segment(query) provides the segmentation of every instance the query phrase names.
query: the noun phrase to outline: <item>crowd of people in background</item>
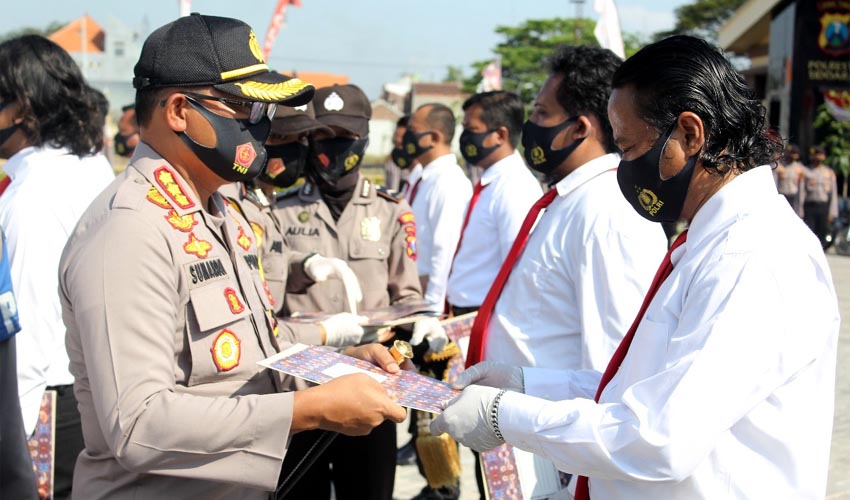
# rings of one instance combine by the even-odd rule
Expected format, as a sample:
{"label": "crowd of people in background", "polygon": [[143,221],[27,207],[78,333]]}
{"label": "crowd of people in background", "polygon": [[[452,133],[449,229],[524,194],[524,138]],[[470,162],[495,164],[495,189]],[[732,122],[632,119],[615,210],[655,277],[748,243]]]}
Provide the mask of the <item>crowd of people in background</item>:
{"label": "crowd of people in background", "polygon": [[[560,471],[574,498],[711,498],[822,497],[825,489],[838,319],[834,288],[824,256],[841,203],[836,177],[823,147],[813,146],[802,164],[800,149],[767,133],[760,104],[717,49],[693,37],[674,37],[651,44],[624,62],[606,48],[562,46],[547,58],[547,78],[532,104],[502,90],[472,94],[458,114],[445,104],[425,103],[398,120],[382,186],[362,172],[372,110],[367,94],[351,83],[318,88],[271,70],[257,53],[252,29],[238,20],[192,14],[152,32],[135,69],[136,102],[122,107],[110,151],[104,151],[105,96],[89,86],[68,53],[43,37],[28,35],[0,43],[0,152],[6,177],[0,185],[0,218],[5,244],[0,261],[1,452],[0,489],[11,498],[44,498],[24,441],[35,433],[46,392],[56,393],[53,498],[267,498],[283,486],[288,499],[392,500],[396,463],[420,462],[413,443],[419,432],[446,433],[479,453],[506,442],[544,457]],[[317,388],[260,368],[255,363],[296,343],[329,347],[395,372],[404,367],[442,378],[448,365],[438,357],[452,346],[439,319],[475,313],[461,393],[439,417],[412,414],[412,443],[397,451],[396,428],[406,414],[369,376],[349,375]],[[399,367],[381,344],[383,333],[365,328],[357,310],[406,304],[419,304],[421,317],[393,333],[413,345],[414,361]],[[457,500],[461,482],[425,487],[413,500]],[[684,220],[689,227],[672,244],[661,225]],[[107,158],[114,154],[130,161],[117,179]],[[304,312],[324,315],[315,324],[288,321]],[[329,432],[342,434],[314,457]],[[298,483],[288,484],[289,471],[301,469]],[[723,91],[707,81],[723,78]]]}

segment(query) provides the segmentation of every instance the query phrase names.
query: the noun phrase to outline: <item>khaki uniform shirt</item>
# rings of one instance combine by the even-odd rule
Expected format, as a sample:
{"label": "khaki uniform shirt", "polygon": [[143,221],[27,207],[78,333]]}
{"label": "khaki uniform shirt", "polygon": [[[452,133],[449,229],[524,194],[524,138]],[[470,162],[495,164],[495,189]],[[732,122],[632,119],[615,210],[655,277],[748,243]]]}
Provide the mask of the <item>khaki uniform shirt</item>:
{"label": "khaki uniform shirt", "polygon": [[794,196],[798,194],[799,184],[805,174],[806,168],[800,162],[794,161],[787,165],[780,162],[773,171],[774,178],[776,183],[779,194],[790,196]]}
{"label": "khaki uniform shirt", "polygon": [[[416,265],[416,230],[412,212],[407,202],[390,195],[361,176],[356,191],[336,222],[317,189],[312,183],[307,183],[300,189],[279,199],[274,210],[287,245],[293,252],[318,253],[326,257],[335,257],[346,261],[357,276],[363,293],[362,309],[382,307],[397,303],[421,301],[422,295]],[[313,312],[336,313],[348,310],[344,287],[340,279],[333,278],[321,283],[314,283],[305,276],[301,266],[291,266],[286,292],[284,312],[289,315],[295,312]]]}
{"label": "khaki uniform shirt", "polygon": [[128,168],[89,206],[68,242],[60,264],[60,291],[68,350],[86,446],[77,461],[74,482],[75,499],[264,498],[276,486],[286,448],[293,408],[292,393],[280,393],[281,377],[255,363],[279,351],[268,295],[256,266],[256,241],[248,223],[217,193],[212,196],[208,212],[177,172],[149,147],[140,143]]}
{"label": "khaki uniform shirt", "polygon": [[820,166],[808,169],[801,181],[800,200],[801,205],[806,202],[829,203],[829,216],[833,218],[837,217],[838,213],[837,198],[837,183],[836,176],[833,170],[828,166],[821,164]]}

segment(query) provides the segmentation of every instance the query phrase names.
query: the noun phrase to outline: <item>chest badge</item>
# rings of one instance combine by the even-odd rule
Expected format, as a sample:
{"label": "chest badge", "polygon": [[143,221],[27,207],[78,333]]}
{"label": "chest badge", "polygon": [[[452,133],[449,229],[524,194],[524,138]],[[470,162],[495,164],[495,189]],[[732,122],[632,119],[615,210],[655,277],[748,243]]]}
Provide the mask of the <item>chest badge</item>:
{"label": "chest badge", "polygon": [[200,258],[206,258],[212,246],[209,242],[199,239],[191,232],[188,241],[183,246],[184,251],[189,254],[193,254]]}
{"label": "chest badge", "polygon": [[244,305],[240,301],[236,292],[233,288],[227,287],[224,291],[224,295],[230,309],[233,314],[238,314],[244,311],[245,309]]}
{"label": "chest badge", "polygon": [[305,223],[310,219],[310,215],[307,211],[303,211],[298,214],[298,219],[301,223]]}
{"label": "chest badge", "polygon": [[240,363],[241,353],[240,341],[236,335],[229,330],[224,329],[216,338],[211,349],[213,360],[217,368],[221,372],[225,372],[233,369]]}
{"label": "chest badge", "polygon": [[361,220],[360,227],[361,238],[366,241],[380,241],[381,237],[381,227],[380,220],[374,216],[370,216]]}

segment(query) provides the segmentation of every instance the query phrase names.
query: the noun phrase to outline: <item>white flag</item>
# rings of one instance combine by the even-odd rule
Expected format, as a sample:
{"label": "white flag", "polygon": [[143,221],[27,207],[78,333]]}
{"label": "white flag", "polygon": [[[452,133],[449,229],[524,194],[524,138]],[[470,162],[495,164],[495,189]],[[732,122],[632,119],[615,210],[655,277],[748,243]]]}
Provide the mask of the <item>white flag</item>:
{"label": "white flag", "polygon": [[178,0],[179,17],[184,17],[190,15],[191,11],[191,0]]}
{"label": "white flag", "polygon": [[490,63],[482,69],[482,84],[484,93],[485,92],[497,90],[502,90],[502,83],[501,64],[499,59]]}
{"label": "white flag", "polygon": [[594,34],[601,47],[609,49],[621,58],[625,59],[624,47],[617,10],[614,0],[595,0],[594,5],[594,11],[600,15],[594,30]]}

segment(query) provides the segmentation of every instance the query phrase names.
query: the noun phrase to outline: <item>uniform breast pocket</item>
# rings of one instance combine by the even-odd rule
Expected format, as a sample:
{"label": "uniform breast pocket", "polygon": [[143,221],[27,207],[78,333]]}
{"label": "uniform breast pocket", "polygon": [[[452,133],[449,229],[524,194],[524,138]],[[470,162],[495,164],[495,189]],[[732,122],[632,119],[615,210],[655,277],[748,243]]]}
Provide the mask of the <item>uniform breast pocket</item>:
{"label": "uniform breast pocket", "polygon": [[669,331],[668,325],[664,323],[653,322],[644,317],[641,322],[630,346],[627,355],[619,369],[616,378],[619,384],[631,385],[647,378],[663,370],[666,362],[669,339],[668,335]]}
{"label": "uniform breast pocket", "polygon": [[350,243],[349,250],[349,264],[360,280],[361,287],[365,290],[382,290],[386,294],[388,272],[387,267],[387,260],[389,256],[389,246],[386,242],[380,241],[373,242],[356,240]]}
{"label": "uniform breast pocket", "polygon": [[191,358],[191,372],[188,385],[198,385],[220,380],[239,373],[245,349],[250,349],[250,344],[242,341],[253,332],[249,318],[250,312],[237,286],[228,280],[220,280],[210,284],[190,290],[189,315],[187,325]]}

